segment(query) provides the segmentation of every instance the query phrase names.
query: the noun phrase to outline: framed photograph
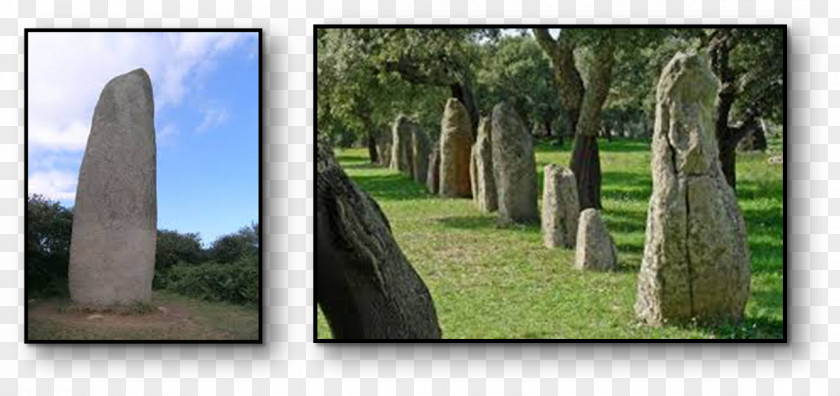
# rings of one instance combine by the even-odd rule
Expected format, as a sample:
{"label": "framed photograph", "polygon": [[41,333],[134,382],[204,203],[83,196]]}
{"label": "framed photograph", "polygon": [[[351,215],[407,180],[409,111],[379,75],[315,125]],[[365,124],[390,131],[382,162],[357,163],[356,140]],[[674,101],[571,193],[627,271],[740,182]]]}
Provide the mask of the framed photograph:
{"label": "framed photograph", "polygon": [[26,164],[25,343],[262,343],[261,188],[261,54],[262,30],[258,29],[25,29],[25,158]]}
{"label": "framed photograph", "polygon": [[783,25],[590,25],[584,26],[442,25],[315,25],[315,223],[314,342],[787,342],[785,238],[785,144],[787,97],[787,28]]}

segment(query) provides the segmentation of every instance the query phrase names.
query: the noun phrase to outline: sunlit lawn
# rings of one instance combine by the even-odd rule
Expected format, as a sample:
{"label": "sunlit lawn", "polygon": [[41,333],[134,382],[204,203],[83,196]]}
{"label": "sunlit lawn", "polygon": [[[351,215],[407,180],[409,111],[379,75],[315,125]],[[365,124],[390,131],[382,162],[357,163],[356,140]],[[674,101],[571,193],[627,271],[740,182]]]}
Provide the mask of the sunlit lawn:
{"label": "sunlit lawn", "polygon": [[[636,322],[633,309],[636,292],[636,280],[643,249],[646,214],[651,187],[649,146],[644,141],[600,141],[603,176],[603,212],[619,253],[619,269],[608,273],[581,272],[572,268],[574,250],[543,248],[539,225],[499,229],[495,225],[496,214],[480,214],[470,199],[444,199],[429,195],[423,186],[396,172],[369,164],[365,149],[338,150],[337,155],[346,172],[378,201],[390,221],[397,242],[430,289],[445,338],[572,338],[781,338],[783,330],[783,173],[782,165],[768,165],[766,159],[781,150],[780,142],[772,142],[769,153],[739,153],[737,169],[739,205],[746,219],[752,256],[752,282],[745,323],[717,328],[671,326],[651,329]],[[569,164],[569,143],[561,149],[545,142],[537,145],[536,154],[540,192],[542,188],[542,167],[549,163]],[[318,337],[329,338],[329,329],[319,311]]]}

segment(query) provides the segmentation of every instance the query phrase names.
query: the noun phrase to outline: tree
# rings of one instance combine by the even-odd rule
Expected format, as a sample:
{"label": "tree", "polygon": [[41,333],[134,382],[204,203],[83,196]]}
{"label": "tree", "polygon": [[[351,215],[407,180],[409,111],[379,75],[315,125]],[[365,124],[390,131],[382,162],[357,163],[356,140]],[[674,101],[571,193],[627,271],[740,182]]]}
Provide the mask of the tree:
{"label": "tree", "polygon": [[427,287],[402,253],[393,236],[388,221],[376,202],[352,182],[335,160],[330,145],[319,142],[316,149],[316,222],[316,261],[317,301],[325,315],[334,337],[340,339],[400,339],[441,338],[441,333],[432,299]]}
{"label": "tree", "polygon": [[738,144],[745,136],[756,133],[763,133],[761,119],[766,118],[781,124],[784,111],[782,104],[784,100],[784,29],[752,28],[723,28],[704,31],[703,44],[710,53],[712,69],[720,81],[716,111],[717,115],[715,129],[722,170],[730,186],[736,189],[736,149]]}
{"label": "tree", "polygon": [[26,258],[25,262],[27,286],[30,296],[34,294],[51,295],[66,295],[70,244],[71,239],[73,215],[71,210],[63,207],[56,202],[38,194],[27,197]]}
{"label": "tree", "polygon": [[[502,37],[498,41],[486,43],[482,47],[481,62],[477,74],[477,92],[481,109],[490,109],[501,101],[508,101],[528,125],[542,124],[550,134],[561,109],[557,94],[558,86],[552,75],[551,63],[537,43],[528,35]],[[558,142],[562,145],[563,133],[557,133]]]}
{"label": "tree", "polygon": [[155,271],[166,271],[180,262],[191,264],[197,264],[202,260],[203,256],[200,237],[198,233],[188,233],[182,234],[172,230],[158,230],[155,257]]}
{"label": "tree", "polygon": [[371,161],[377,162],[376,139],[380,133],[390,133],[389,127],[397,115],[404,113],[425,127],[439,125],[439,116],[445,96],[442,89],[436,86],[412,84],[401,78],[398,73],[387,71],[385,63],[387,48],[382,48],[383,32],[378,29],[318,29],[317,44],[317,107],[318,134],[325,134],[333,144],[340,136],[362,137],[368,149]]}
{"label": "tree", "polygon": [[[564,29],[555,40],[546,29],[539,28],[533,31],[536,39],[545,52],[552,60],[555,76],[560,88],[560,101],[567,115],[567,130],[575,139],[570,167],[576,176],[581,210],[588,208],[601,208],[600,192],[601,188],[601,171],[597,138],[600,127],[600,112],[609,92],[612,75],[616,36],[615,29],[581,29],[579,33],[572,29]],[[577,65],[575,51],[582,43],[588,43],[591,51],[587,62],[580,62],[586,65],[585,71],[587,78],[585,84]]]}
{"label": "tree", "polygon": [[209,260],[220,263],[231,263],[243,257],[252,255],[254,256],[258,255],[258,237],[259,233],[257,224],[253,223],[249,226],[243,227],[237,233],[225,235],[220,237],[214,242],[209,250]]}

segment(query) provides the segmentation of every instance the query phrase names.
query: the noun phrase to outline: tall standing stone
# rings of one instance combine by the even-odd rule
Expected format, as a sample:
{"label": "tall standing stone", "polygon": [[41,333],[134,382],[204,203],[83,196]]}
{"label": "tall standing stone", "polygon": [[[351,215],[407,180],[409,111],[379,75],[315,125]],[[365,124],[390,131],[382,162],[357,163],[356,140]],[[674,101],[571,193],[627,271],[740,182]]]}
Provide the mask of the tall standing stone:
{"label": "tall standing stone", "polygon": [[580,213],[576,180],[573,172],[569,169],[557,164],[549,164],[544,167],[544,179],[541,221],[544,245],[551,248],[556,247],[574,248],[576,243],[576,235],[578,231],[578,218]]}
{"label": "tall standing stone", "polygon": [[363,339],[440,339],[441,333],[432,297],[425,283],[402,252],[393,236],[388,220],[375,200],[355,184],[346,174],[334,158],[331,147],[318,141],[316,153],[316,242],[317,258],[315,276],[317,287],[316,301],[326,317],[334,338],[354,340]]}
{"label": "tall standing stone", "polygon": [[441,165],[439,195],[446,197],[470,197],[472,193],[470,183],[470,164],[472,140],[471,123],[467,109],[456,98],[449,98],[446,104],[441,124],[440,151]]}
{"label": "tall standing stone", "polygon": [[76,303],[106,305],[150,300],[154,272],[157,224],[156,187],[156,153],[152,86],[148,74],[141,68],[119,76],[106,83],[94,111],[91,130],[80,170],[74,209],[69,266],[69,288],[71,299]]}
{"label": "tall standing stone", "polygon": [[439,191],[440,179],[440,146],[436,141],[432,146],[431,152],[429,156],[428,169],[426,182],[428,191],[433,195],[437,195]]}
{"label": "tall standing stone", "polygon": [[414,180],[420,183],[425,183],[428,175],[428,164],[431,145],[427,133],[418,125],[414,125],[411,129],[412,143],[412,164]]}
{"label": "tall standing stone", "polygon": [[651,325],[696,320],[702,323],[741,319],[749,295],[750,279],[750,256],[744,221],[737,205],[735,196],[725,179],[719,163],[714,124],[715,120],[714,105],[719,84],[702,56],[678,53],[663,70],[657,89],[656,120],[652,144],[652,168],[653,190],[649,205],[644,253],[638,281],[638,291],[635,309],[639,318]]}
{"label": "tall standing stone", "polygon": [[511,223],[529,223],[539,221],[539,216],[537,206],[537,181],[535,159],[532,138],[513,108],[506,103],[500,103],[494,107],[492,115],[492,159],[497,193],[499,217],[502,224]]}
{"label": "tall standing stone", "polygon": [[582,211],[579,218],[576,242],[575,268],[585,270],[598,270],[602,271],[611,270],[615,268],[617,260],[617,255],[614,243],[598,210],[593,208],[589,208]]}
{"label": "tall standing stone", "polygon": [[492,157],[491,126],[490,120],[486,117],[482,117],[479,123],[477,141],[472,147],[471,174],[471,181],[473,194],[473,198],[480,211],[489,213],[497,210],[497,200],[495,182],[493,174]]}
{"label": "tall standing stone", "polygon": [[407,174],[413,177],[412,154],[412,147],[411,149],[412,139],[411,132],[413,127],[411,122],[406,116],[401,115],[395,120],[392,131],[392,147],[391,164],[390,168]]}

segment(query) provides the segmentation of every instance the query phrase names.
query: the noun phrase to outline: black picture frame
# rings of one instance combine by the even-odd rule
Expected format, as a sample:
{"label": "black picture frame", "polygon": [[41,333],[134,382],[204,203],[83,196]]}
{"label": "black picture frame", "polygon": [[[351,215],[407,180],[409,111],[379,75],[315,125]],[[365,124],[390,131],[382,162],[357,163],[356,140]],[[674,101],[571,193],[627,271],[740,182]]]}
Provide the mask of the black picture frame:
{"label": "black picture frame", "polygon": [[[95,32],[106,33],[118,33],[122,32],[137,33],[166,33],[189,32],[229,33],[256,33],[258,49],[257,53],[258,59],[258,156],[256,160],[258,168],[258,224],[261,224],[263,216],[263,131],[264,127],[263,96],[264,85],[263,78],[263,28],[258,28],[24,28],[24,169],[24,198],[28,198],[28,168],[29,160],[28,141],[29,137],[28,112],[29,46],[28,48],[29,33]],[[24,344],[31,344],[148,344],[263,344],[265,314],[263,305],[264,301],[264,268],[263,260],[264,250],[263,227],[260,225],[258,236],[258,337],[254,340],[67,340],[32,340],[29,336],[28,296],[29,291],[26,274],[28,270],[26,254],[24,252]],[[24,203],[24,236],[28,231],[27,203]]]}

